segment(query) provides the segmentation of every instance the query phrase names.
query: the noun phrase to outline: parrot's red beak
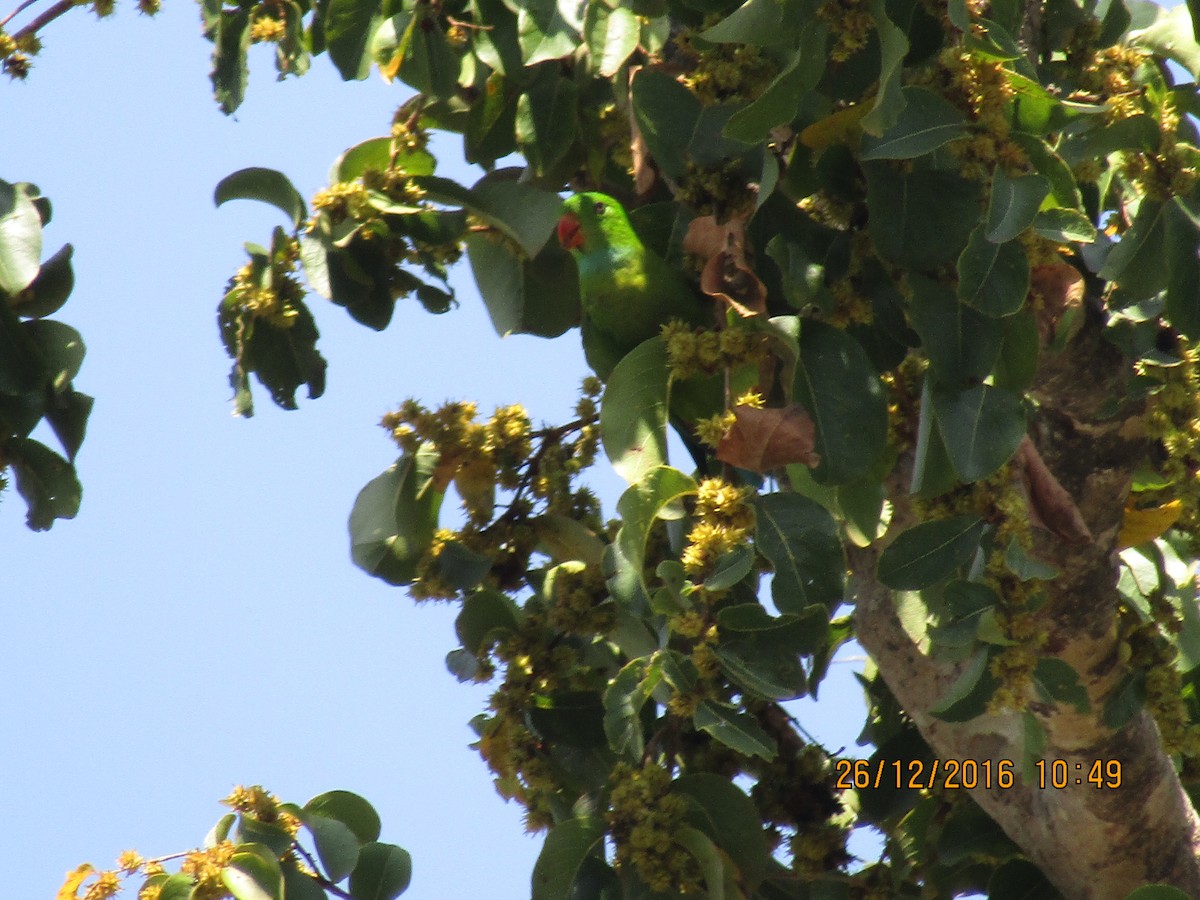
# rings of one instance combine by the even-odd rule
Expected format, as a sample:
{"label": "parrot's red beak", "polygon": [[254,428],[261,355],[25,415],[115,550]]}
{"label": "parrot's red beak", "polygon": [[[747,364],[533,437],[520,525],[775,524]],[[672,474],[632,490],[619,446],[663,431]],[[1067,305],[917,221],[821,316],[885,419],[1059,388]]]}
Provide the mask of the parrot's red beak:
{"label": "parrot's red beak", "polygon": [[585,244],[580,221],[574,213],[567,212],[558,220],[557,231],[558,240],[564,249],[571,250],[580,248]]}

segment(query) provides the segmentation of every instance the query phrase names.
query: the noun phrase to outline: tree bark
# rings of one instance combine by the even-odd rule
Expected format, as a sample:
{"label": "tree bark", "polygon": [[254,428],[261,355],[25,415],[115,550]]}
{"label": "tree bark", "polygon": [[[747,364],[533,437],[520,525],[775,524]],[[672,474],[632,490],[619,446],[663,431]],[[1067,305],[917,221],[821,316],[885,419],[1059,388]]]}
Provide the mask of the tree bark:
{"label": "tree bark", "polygon": [[[1064,790],[1022,783],[1023,733],[1020,713],[988,714],[964,723],[944,723],[929,712],[963,667],[927,656],[900,623],[890,591],[874,577],[880,550],[911,521],[903,497],[896,497],[897,513],[886,537],[850,555],[858,639],[877,664],[882,678],[940,759],[1012,760],[1017,776],[1012,788],[975,789],[970,794],[1066,897],[1081,900],[1118,900],[1143,883],[1167,883],[1200,898],[1200,821],[1162,746],[1152,717],[1144,710],[1118,732],[1107,728],[1100,719],[1107,699],[1126,670],[1118,658],[1116,540],[1133,467],[1145,452],[1141,404],[1126,404],[1113,415],[1112,399],[1125,397],[1126,362],[1102,337],[1100,324],[1093,319],[1062,353],[1044,360],[1032,392],[1040,405],[1031,430],[1035,445],[1060,483],[1070,492],[1095,542],[1068,542],[1046,532],[1037,554],[1059,571],[1059,576],[1045,584],[1048,600],[1037,614],[1050,636],[1045,652],[1072,665],[1091,700],[1088,714],[1030,697],[1028,707],[1046,731],[1045,760],[1066,760],[1070,777]],[[1085,776],[1096,760],[1121,762],[1121,786],[1097,788]]]}

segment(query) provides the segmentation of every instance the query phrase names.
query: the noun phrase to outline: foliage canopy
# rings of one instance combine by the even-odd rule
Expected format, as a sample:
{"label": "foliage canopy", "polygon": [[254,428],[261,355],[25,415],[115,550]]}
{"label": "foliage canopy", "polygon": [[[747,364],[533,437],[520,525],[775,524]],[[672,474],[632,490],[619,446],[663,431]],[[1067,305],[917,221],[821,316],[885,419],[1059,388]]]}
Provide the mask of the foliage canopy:
{"label": "foliage canopy", "polygon": [[[402,456],[360,492],[349,521],[354,562],[419,599],[460,602],[453,674],[497,684],[488,710],[473,722],[498,787],[547,838],[531,884],[534,898],[667,896],[837,898],[958,895],[1164,898],[1200,894],[1194,799],[1200,773],[1200,634],[1194,565],[1200,526],[1200,199],[1196,29],[1188,6],[1168,10],[1140,0],[948,0],[331,0],[324,2],[201,3],[217,102],[231,113],[245,96],[249,44],[273,42],[279,76],[300,75],[324,52],[347,80],[377,71],[417,92],[394,112],[388,133],[350,146],[309,204],[282,173],[261,167],[233,173],[216,187],[216,203],[249,198],[277,206],[286,220],[231,279],[218,312],[238,412],[252,415],[255,379],[285,409],[323,392],[326,367],[308,297],[317,294],[378,331],[409,298],[440,314],[456,304],[446,274],[464,252],[498,332],[558,337],[587,315],[589,285],[556,235],[565,191],[602,191],[627,207],[639,242],[680,271],[715,310],[711,328],[672,322],[583,387],[573,422],[537,427],[517,404],[483,418],[469,401],[430,409],[411,399],[383,418]],[[75,514],[80,494],[72,467],[91,402],[71,386],[83,356],[79,334],[50,319],[71,291],[70,247],[41,262],[40,232],[50,208],[30,184],[0,184],[0,470],[11,467],[35,528]],[[219,825],[221,887],[239,898],[285,895],[396,896],[406,861],[344,818],[269,800]],[[854,638],[870,653],[863,760],[839,757],[808,739],[785,703],[818,691],[834,653]],[[438,176],[427,138],[435,129],[462,135],[465,157],[485,172],[471,187]],[[581,478],[601,450],[629,483],[610,522]],[[41,20],[0,38],[7,71],[22,76]],[[851,860],[846,835],[870,824],[886,836],[879,861]],[[151,895],[204,896],[199,875],[151,876]],[[685,434],[696,468],[667,457],[668,422]],[[43,417],[54,428],[66,457],[28,437]],[[464,510],[455,520],[441,509],[452,487]],[[294,839],[307,825],[321,865]]]}

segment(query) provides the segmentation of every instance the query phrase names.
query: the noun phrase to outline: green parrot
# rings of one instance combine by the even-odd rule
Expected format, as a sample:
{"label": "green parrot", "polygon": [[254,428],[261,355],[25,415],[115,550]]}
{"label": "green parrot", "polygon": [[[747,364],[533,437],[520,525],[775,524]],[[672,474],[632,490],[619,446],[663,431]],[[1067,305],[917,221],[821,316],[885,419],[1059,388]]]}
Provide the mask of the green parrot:
{"label": "green parrot", "polygon": [[578,266],[582,312],[581,330],[586,361],[599,377],[606,382],[616,364],[640,343],[659,334],[661,326],[676,318],[697,326],[714,325],[712,308],[702,300],[679,272],[641,242],[619,202],[603,193],[589,192],[575,195],[564,201],[564,210],[557,227],[559,241],[573,256]]}

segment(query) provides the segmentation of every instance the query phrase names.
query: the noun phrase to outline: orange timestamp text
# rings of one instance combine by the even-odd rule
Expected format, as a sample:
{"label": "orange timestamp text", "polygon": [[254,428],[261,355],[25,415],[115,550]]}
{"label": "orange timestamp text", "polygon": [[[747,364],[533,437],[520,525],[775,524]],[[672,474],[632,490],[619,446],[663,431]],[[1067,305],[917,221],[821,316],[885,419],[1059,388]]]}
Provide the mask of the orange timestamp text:
{"label": "orange timestamp text", "polygon": [[[1018,768],[1012,759],[887,760],[879,759],[835,759],[834,764],[835,788],[846,790],[858,790],[888,788],[921,790],[939,787],[945,789],[1010,789],[1018,784]],[[1039,789],[1064,789],[1070,786],[1091,786],[1095,788],[1120,788],[1122,781],[1121,760],[1074,761],[1062,759],[1036,760],[1032,766],[1032,775]]]}

